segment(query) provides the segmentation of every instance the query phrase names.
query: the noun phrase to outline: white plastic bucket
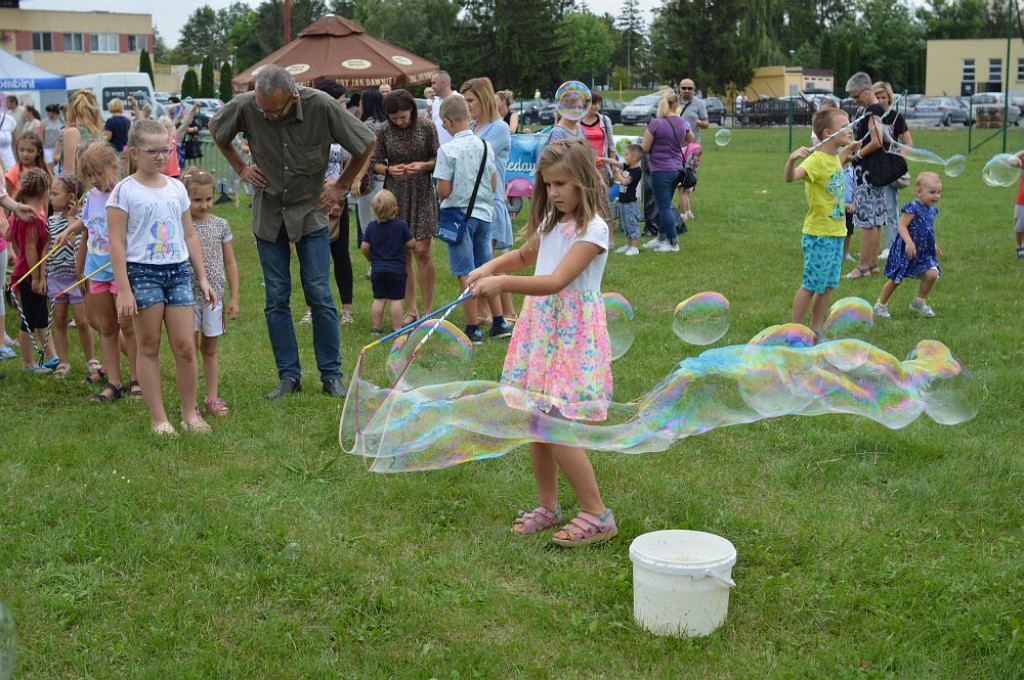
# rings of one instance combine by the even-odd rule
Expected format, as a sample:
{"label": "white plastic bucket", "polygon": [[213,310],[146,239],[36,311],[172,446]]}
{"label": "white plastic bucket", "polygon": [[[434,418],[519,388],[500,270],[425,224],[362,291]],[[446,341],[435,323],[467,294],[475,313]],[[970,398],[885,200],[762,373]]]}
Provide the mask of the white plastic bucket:
{"label": "white plastic bucket", "polygon": [[641,535],[631,543],[629,552],[634,568],[634,617],[639,624],[656,635],[691,637],[708,635],[724,622],[727,613],[730,588],[736,586],[730,575],[737,558],[735,547],[728,540],[710,533],[685,530],[664,530]]}

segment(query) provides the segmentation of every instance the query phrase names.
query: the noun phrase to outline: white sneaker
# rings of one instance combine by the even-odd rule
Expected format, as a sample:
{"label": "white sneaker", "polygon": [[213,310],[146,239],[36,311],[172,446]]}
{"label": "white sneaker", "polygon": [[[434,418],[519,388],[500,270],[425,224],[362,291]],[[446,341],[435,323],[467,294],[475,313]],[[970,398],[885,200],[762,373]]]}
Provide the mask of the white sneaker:
{"label": "white sneaker", "polygon": [[910,309],[917,312],[923,316],[928,317],[934,317],[935,313],[931,307],[924,300],[916,298],[910,302]]}
{"label": "white sneaker", "polygon": [[624,251],[624,255],[629,256],[635,256],[639,254],[639,249],[636,247],[631,247]]}
{"label": "white sneaker", "polygon": [[694,214],[690,211],[686,211],[684,215],[683,216],[686,221],[690,221],[694,219]]}
{"label": "white sneaker", "polygon": [[306,311],[306,312],[300,321],[300,324],[311,324],[312,322],[311,311]]}
{"label": "white sneaker", "polygon": [[878,318],[891,319],[891,315],[888,309],[887,305],[876,303],[873,307],[873,315]]}
{"label": "white sneaker", "polygon": [[669,243],[667,241],[660,238],[656,238],[650,240],[642,245],[641,248],[646,249],[659,249],[662,245],[666,245]]}
{"label": "white sneaker", "polygon": [[678,244],[672,244],[665,242],[654,250],[657,252],[679,252],[679,248]]}
{"label": "white sneaker", "polygon": [[850,253],[848,253],[844,256],[844,260],[850,262],[857,262],[857,259],[853,257]]}
{"label": "white sneaker", "polygon": [[879,258],[880,259],[887,259],[890,252],[890,248],[886,248],[880,253]]}
{"label": "white sneaker", "polygon": [[629,245],[624,245],[617,248],[612,252],[619,254],[624,254],[629,249]]}

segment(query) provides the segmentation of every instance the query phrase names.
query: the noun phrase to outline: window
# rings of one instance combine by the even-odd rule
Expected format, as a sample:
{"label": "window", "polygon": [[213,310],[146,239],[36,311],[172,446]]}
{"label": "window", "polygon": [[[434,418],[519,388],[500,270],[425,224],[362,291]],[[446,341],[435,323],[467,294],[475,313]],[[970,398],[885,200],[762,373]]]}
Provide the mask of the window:
{"label": "window", "polygon": [[989,68],[988,81],[997,83],[1002,81],[1002,59],[989,59]]}
{"label": "window", "polygon": [[101,53],[119,53],[119,34],[113,33],[101,33],[99,34],[90,34],[89,39],[90,51]]}
{"label": "window", "polygon": [[962,81],[967,82],[975,82],[975,59],[963,59],[962,77]]}
{"label": "window", "polygon": [[52,34],[48,33],[34,32],[32,35],[32,43],[34,51],[47,51],[45,52],[53,51],[52,40]]}
{"label": "window", "polygon": [[142,34],[138,35],[128,35],[128,52],[133,53],[138,53],[144,51],[148,51],[148,35]]}
{"label": "window", "polygon": [[1017,74],[1016,78],[1017,82],[1024,82],[1024,59],[1018,58],[1017,70]]}
{"label": "window", "polygon": [[84,48],[83,33],[63,33],[64,49],[65,52],[83,52]]}

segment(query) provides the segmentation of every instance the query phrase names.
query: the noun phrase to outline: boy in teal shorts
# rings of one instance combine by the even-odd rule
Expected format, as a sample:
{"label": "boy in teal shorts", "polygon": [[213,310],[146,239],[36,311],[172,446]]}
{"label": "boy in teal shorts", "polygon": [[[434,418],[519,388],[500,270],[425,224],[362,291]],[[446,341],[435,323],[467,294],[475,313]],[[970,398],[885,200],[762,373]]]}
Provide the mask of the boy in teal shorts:
{"label": "boy in teal shorts", "polygon": [[[801,147],[793,152],[785,164],[784,177],[787,183],[803,179],[805,186],[805,195],[808,207],[802,230],[802,246],[804,261],[802,284],[794,298],[791,319],[794,323],[804,323],[808,307],[812,308],[810,326],[818,337],[830,303],[832,291],[839,281],[846,230],[846,215],[843,170],[853,152],[860,146],[860,142],[852,142],[852,131],[847,128],[833,138],[826,141],[815,151],[807,147]],[[812,121],[813,130],[818,139],[824,140],[848,124],[848,114],[841,109],[827,108],[816,112]],[[798,159],[805,159],[799,166],[795,165]]]}

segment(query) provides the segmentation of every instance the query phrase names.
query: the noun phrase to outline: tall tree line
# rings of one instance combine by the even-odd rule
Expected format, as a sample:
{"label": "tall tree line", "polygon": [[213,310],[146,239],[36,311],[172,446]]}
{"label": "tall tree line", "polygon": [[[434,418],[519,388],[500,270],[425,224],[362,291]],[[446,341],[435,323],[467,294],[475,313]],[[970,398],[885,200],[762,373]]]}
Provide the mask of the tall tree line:
{"label": "tall tree line", "polygon": [[[749,84],[755,67],[781,64],[833,69],[837,89],[853,71],[866,70],[875,78],[890,80],[899,89],[923,90],[926,40],[934,38],[1003,37],[1008,29],[1006,0],[928,0],[924,4],[901,0],[665,0],[650,14],[641,11],[638,0],[622,0],[618,15],[595,15],[579,0],[291,0],[293,35],[321,16],[332,12],[362,24],[368,33],[438,63],[452,74],[454,82],[485,73],[498,85],[531,95],[536,89],[547,95],[568,77],[612,87],[673,82],[684,74],[698,79],[703,89],[722,92]],[[283,0],[265,0],[254,7],[239,1],[219,11],[204,5],[191,14],[173,51],[157,50],[159,57],[195,65],[210,56],[214,64],[232,60],[236,73],[284,45]],[[1021,23],[1015,17],[1013,32],[1019,36]]]}

